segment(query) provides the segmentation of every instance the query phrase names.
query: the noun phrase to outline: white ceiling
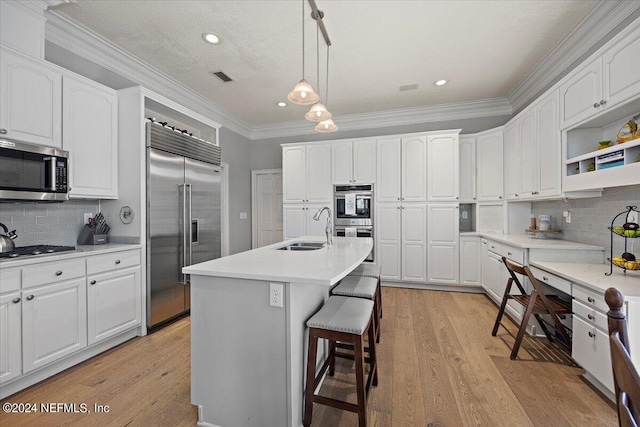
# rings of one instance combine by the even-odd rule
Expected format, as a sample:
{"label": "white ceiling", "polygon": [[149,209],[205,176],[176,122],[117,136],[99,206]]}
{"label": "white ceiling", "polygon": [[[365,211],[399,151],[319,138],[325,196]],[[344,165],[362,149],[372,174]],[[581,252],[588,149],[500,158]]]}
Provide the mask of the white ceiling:
{"label": "white ceiling", "polygon": [[[507,97],[548,54],[592,11],[599,1],[581,0],[440,1],[318,0],[331,41],[330,58],[329,108],[339,125],[339,116],[421,107]],[[79,0],[55,8],[59,12],[191,89],[249,126],[264,126],[301,120],[308,107],[276,107],[275,102],[283,100],[302,75],[301,18],[301,0],[262,1],[150,1]],[[306,47],[305,51],[306,77],[317,90],[316,67],[316,28],[305,0]],[[320,92],[324,100],[326,56],[324,44],[320,35]],[[216,32],[224,41],[218,46],[206,44],[200,36],[206,31]],[[231,83],[222,83],[208,72],[221,69],[235,80]],[[443,87],[434,87],[433,82],[443,77],[451,82]],[[399,86],[417,84],[417,90],[400,91]]]}

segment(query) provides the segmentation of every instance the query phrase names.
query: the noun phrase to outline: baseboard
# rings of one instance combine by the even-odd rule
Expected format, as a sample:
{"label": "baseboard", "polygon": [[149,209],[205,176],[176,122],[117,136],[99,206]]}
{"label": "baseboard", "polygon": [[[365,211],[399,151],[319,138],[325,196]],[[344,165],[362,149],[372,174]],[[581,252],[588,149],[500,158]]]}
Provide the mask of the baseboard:
{"label": "baseboard", "polygon": [[414,289],[418,289],[440,291],[455,292],[478,293],[482,293],[485,291],[479,286],[458,285],[442,284],[416,283],[406,282],[397,282],[383,281],[380,286]]}

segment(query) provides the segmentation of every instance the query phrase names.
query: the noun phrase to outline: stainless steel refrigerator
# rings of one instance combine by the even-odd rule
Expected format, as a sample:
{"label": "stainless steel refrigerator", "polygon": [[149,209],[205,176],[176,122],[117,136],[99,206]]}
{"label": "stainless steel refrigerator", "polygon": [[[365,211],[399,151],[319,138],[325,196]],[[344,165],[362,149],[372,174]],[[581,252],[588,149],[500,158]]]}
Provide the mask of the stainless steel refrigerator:
{"label": "stainless steel refrigerator", "polygon": [[221,257],[221,246],[220,147],[196,139],[155,123],[147,122],[147,325],[150,330],[190,310],[190,284],[188,275],[182,275],[182,267]]}

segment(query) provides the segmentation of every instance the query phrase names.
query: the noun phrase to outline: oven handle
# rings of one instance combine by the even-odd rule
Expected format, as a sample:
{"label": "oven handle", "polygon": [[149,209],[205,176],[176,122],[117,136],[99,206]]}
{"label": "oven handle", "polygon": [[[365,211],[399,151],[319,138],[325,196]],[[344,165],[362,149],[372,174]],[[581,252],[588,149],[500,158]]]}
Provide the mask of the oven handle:
{"label": "oven handle", "polygon": [[45,182],[45,189],[56,192],[57,188],[56,176],[57,168],[56,170],[57,157],[53,156],[48,156],[43,158],[49,165],[48,170],[48,182]]}

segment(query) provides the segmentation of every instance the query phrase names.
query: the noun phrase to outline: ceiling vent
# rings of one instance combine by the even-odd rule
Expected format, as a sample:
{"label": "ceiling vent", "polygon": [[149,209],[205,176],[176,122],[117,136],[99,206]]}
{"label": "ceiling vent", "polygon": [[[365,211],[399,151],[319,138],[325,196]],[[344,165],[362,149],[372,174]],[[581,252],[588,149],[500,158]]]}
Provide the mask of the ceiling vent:
{"label": "ceiling vent", "polygon": [[234,80],[227,75],[227,74],[220,70],[218,71],[211,71],[210,73],[215,76],[219,78],[223,83],[231,82]]}
{"label": "ceiling vent", "polygon": [[415,90],[418,88],[418,84],[408,84],[399,87],[399,91],[404,91]]}

